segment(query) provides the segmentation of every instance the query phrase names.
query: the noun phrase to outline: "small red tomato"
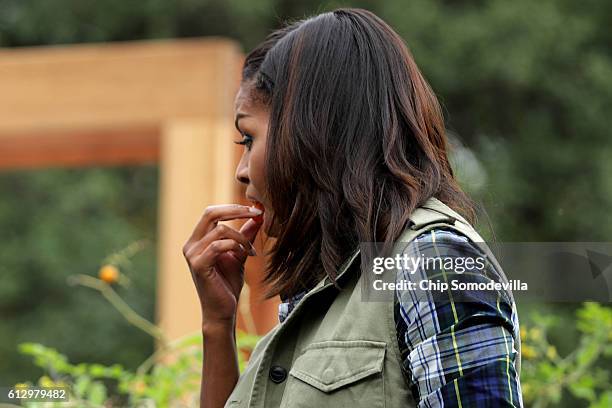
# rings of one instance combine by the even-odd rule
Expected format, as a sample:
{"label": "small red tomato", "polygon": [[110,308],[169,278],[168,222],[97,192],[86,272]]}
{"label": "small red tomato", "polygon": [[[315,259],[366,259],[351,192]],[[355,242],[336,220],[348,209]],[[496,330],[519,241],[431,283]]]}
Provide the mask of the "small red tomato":
{"label": "small red tomato", "polygon": [[258,223],[263,223],[263,219],[264,205],[259,202],[255,202],[253,207],[254,207],[262,211],[262,214],[257,216],[253,217],[253,220]]}
{"label": "small red tomato", "polygon": [[117,282],[119,277],[119,272],[118,268],[112,265],[105,265],[100,269],[99,274],[99,278],[103,281],[109,284],[112,284]]}

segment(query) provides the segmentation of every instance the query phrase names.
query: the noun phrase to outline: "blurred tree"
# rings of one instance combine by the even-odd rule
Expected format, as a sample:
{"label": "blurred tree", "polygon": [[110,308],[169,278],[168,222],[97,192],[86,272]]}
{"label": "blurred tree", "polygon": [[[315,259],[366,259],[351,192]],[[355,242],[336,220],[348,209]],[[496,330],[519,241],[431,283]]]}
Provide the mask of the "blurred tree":
{"label": "blurred tree", "polygon": [[570,1],[476,1],[450,2],[423,0],[413,0],[409,2],[387,1],[382,3],[381,15],[406,39],[417,61],[445,106],[449,127],[470,147],[475,150],[485,166],[487,181],[474,195],[485,201],[499,239],[510,241],[544,241],[605,240],[612,231],[612,219],[606,215],[612,204],[612,169],[608,159],[612,154],[608,114],[612,109],[612,64],[609,25],[602,16],[612,14],[611,3],[604,1],[589,1],[590,7]]}
{"label": "blurred tree", "polygon": [[7,384],[33,377],[33,369],[28,360],[14,351],[17,343],[33,340],[68,351],[69,356],[78,361],[118,362],[131,367],[152,352],[153,344],[148,336],[131,326],[99,296],[87,288],[67,286],[66,276],[80,273],[96,275],[105,257],[137,240],[146,239],[145,249],[133,258],[131,267],[124,272],[131,281],[132,288],[125,295],[126,301],[138,312],[150,319],[154,319],[156,247],[157,169],[154,165],[137,168],[84,169],[5,172],[0,174],[0,285],[0,359],[3,363],[0,372],[0,384]]}
{"label": "blurred tree", "polygon": [[605,211],[612,203],[612,179],[608,160],[612,147],[608,133],[609,121],[606,114],[612,109],[612,65],[610,47],[612,34],[606,16],[612,15],[612,6],[606,0],[594,0],[578,3],[567,0],[530,1],[474,0],[453,1],[427,0],[346,1],[278,0],[145,0],[141,2],[77,0],[0,0],[0,45],[11,46],[221,35],[237,39],[248,50],[286,18],[297,18],[345,5],[365,7],[377,12],[404,37],[447,110],[450,127],[483,161],[488,180],[474,194],[486,203],[501,240],[596,240],[605,238],[612,229],[612,220]]}

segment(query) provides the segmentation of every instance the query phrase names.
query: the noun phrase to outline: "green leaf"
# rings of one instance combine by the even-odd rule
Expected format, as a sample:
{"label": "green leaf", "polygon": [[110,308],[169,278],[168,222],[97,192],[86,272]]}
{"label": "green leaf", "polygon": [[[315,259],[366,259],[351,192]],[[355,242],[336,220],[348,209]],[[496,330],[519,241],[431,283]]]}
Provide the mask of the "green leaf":
{"label": "green leaf", "polygon": [[595,388],[596,384],[595,383],[594,378],[589,375],[583,375],[578,381],[569,384],[569,389],[573,395],[579,398],[585,399],[589,401],[594,401],[596,397]]}
{"label": "green leaf", "polygon": [[593,361],[597,358],[599,350],[599,344],[592,342],[588,342],[582,345],[578,352],[576,359],[578,365],[583,367],[588,366],[593,363]]}
{"label": "green leaf", "polygon": [[91,381],[90,377],[86,375],[81,375],[83,376],[78,377],[75,382],[73,387],[73,391],[77,397],[82,398],[84,398],[86,394],[91,383]]}
{"label": "green leaf", "polygon": [[96,381],[91,384],[88,395],[88,401],[97,405],[102,405],[105,401],[107,397],[107,391],[105,386],[100,381]]}
{"label": "green leaf", "polygon": [[608,408],[612,406],[612,391],[606,391],[600,395],[598,401],[593,404],[592,404],[590,408]]}

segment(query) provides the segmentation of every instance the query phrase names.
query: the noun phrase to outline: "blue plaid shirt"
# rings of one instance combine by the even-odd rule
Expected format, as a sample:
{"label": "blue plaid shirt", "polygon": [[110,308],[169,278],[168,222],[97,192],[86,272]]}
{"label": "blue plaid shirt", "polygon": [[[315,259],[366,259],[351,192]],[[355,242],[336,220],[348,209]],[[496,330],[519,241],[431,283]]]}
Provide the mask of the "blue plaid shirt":
{"label": "blue plaid shirt", "polygon": [[[519,338],[519,324],[515,304],[507,293],[500,292],[494,296],[479,296],[472,293],[462,293],[462,299],[455,299],[451,291],[422,291],[396,290],[394,312],[397,338],[402,360],[402,370],[406,381],[419,407],[523,407],[519,378],[515,368]],[[464,257],[474,257],[482,254],[480,248],[463,235],[451,230],[436,229],[420,235],[406,248],[405,253],[433,258]],[[419,268],[414,271],[400,270],[396,279],[416,282],[422,279],[446,278],[447,271],[442,268]],[[461,274],[462,281],[474,282],[499,281],[505,279],[493,265],[487,262],[483,272],[467,271]],[[283,322],[306,293],[302,292],[292,298],[286,299],[279,305],[279,320]]]}

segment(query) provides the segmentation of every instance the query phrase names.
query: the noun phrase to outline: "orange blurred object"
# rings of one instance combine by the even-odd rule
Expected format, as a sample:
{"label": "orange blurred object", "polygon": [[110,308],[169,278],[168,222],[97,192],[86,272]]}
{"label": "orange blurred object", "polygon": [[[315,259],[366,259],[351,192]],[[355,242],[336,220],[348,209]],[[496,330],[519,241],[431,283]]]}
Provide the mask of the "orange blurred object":
{"label": "orange blurred object", "polygon": [[99,274],[99,278],[105,282],[109,284],[112,284],[117,282],[119,277],[119,272],[118,268],[112,265],[105,265],[100,269]]}

